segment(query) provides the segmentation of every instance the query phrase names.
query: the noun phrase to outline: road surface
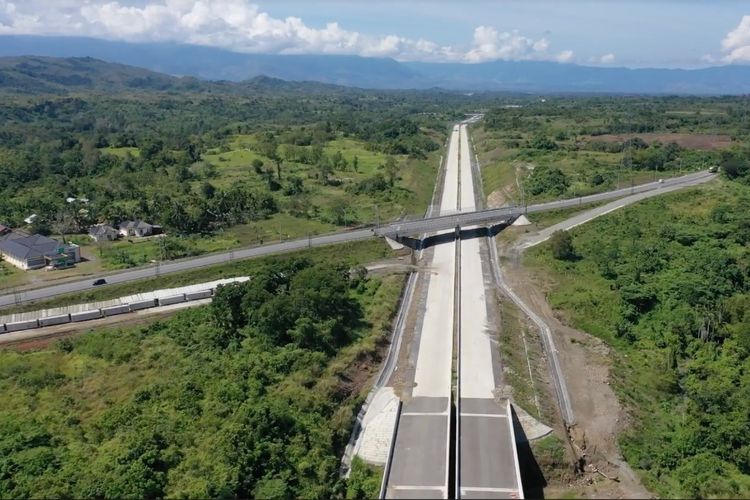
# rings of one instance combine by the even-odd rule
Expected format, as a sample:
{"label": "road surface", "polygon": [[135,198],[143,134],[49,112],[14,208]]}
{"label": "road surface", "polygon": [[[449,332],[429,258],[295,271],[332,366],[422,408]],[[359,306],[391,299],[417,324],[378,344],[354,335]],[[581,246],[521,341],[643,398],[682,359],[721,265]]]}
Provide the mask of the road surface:
{"label": "road surface", "polygon": [[[496,355],[493,364],[493,353],[497,348],[490,338],[487,297],[480,248],[487,240],[479,238],[460,239],[460,327],[458,331],[459,384],[457,411],[459,420],[457,424],[457,498],[523,498],[513,425],[509,401],[503,398],[495,399],[496,389],[501,383],[501,369]],[[461,145],[460,165],[461,175],[461,188],[460,207],[462,212],[475,212],[476,204],[467,127],[462,124],[460,141]]]}
{"label": "road surface", "polygon": [[[378,228],[370,228],[277,243],[188,259],[167,262],[157,266],[150,266],[112,274],[95,275],[85,279],[0,295],[0,308],[19,303],[47,299],[60,295],[94,289],[93,280],[104,276],[109,284],[117,284],[224,263],[237,259],[253,258],[333,244],[366,240],[378,235],[413,234],[439,231],[458,226],[482,225],[511,219],[525,211],[522,207],[507,207],[468,213],[444,215],[412,221],[401,222],[385,225]],[[584,197],[528,206],[526,212],[531,213],[559,209],[622,197],[634,193],[653,191],[658,194],[680,188],[696,185],[710,180],[717,175],[706,171],[666,180],[662,183],[656,182]]]}
{"label": "road surface", "polygon": [[[445,244],[435,246],[430,264],[426,304],[416,343],[417,355],[415,366],[414,385],[410,396],[404,401],[393,448],[393,457],[385,493],[387,498],[447,498],[449,486],[451,409],[455,271],[456,242],[452,240]],[[459,165],[458,155],[459,129],[456,125],[451,134],[447,154],[445,177],[440,204],[440,215],[455,214],[458,208]]]}

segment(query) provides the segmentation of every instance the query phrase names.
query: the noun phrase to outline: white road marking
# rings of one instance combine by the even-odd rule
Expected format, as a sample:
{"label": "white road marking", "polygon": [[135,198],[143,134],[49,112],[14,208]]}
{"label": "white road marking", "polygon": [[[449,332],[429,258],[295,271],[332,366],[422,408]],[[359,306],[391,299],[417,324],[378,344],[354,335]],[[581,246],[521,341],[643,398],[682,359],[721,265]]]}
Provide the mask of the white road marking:
{"label": "white road marking", "polygon": [[407,413],[403,413],[400,415],[405,416],[447,416],[450,414],[447,412],[409,412]]}
{"label": "white road marking", "polygon": [[506,488],[484,487],[476,487],[466,486],[461,488],[462,493],[467,491],[490,492],[516,492],[519,491],[515,488]]}
{"label": "white road marking", "polygon": [[430,486],[408,485],[392,485],[391,488],[395,490],[409,490],[413,491],[418,490],[431,490],[440,491],[445,493],[446,489],[445,486]]}

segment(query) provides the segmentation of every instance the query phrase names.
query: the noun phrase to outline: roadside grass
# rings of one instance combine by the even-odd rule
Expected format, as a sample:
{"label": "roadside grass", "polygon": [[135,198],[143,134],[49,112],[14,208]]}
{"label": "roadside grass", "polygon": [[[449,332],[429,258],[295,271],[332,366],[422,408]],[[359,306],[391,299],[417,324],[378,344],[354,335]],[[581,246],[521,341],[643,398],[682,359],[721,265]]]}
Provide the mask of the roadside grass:
{"label": "roadside grass", "polygon": [[313,248],[298,252],[263,257],[255,259],[238,260],[229,263],[201,268],[182,273],[175,273],[156,276],[156,267],[154,267],[154,277],[128,283],[109,285],[85,292],[63,295],[50,300],[33,302],[2,309],[3,314],[31,311],[46,308],[60,307],[73,304],[100,301],[157,289],[183,286],[195,283],[230,277],[254,274],[258,270],[277,260],[287,261],[306,258],[316,261],[337,260],[352,266],[377,260],[392,255],[390,247],[383,240],[370,240],[362,242],[347,243]]}
{"label": "roadside grass", "polygon": [[494,133],[489,133],[481,126],[470,127],[471,138],[476,150],[476,154],[479,161],[485,198],[497,190],[507,189],[515,199],[517,195],[515,168],[506,158],[509,154],[508,150],[502,147],[500,139]]}
{"label": "roadside grass", "polygon": [[[544,473],[546,481],[553,481],[558,484],[564,484],[570,481],[573,475],[572,466],[568,459],[565,442],[554,433],[530,443],[533,454],[537,462]],[[564,497],[565,498],[575,498],[574,496]]]}
{"label": "roadside grass", "polygon": [[10,264],[0,261],[0,289],[5,288],[12,288],[18,286],[24,282],[26,278],[23,271]]}
{"label": "roadside grass", "polygon": [[[514,404],[519,406],[532,416],[549,425],[554,422],[554,403],[551,407],[552,412],[548,412],[549,402],[549,395],[542,385],[544,374],[538,370],[546,367],[540,347],[538,335],[531,332],[522,314],[511,300],[501,295],[499,302],[499,310],[501,322],[499,345],[503,367],[503,375],[506,385],[510,387]],[[531,365],[531,373],[528,366]]]}

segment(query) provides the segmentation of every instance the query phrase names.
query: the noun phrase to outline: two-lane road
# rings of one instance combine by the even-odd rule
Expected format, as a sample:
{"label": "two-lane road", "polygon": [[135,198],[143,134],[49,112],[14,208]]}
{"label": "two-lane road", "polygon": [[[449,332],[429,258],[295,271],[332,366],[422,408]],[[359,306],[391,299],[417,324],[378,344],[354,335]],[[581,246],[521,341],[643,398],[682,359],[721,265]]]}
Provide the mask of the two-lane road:
{"label": "two-lane road", "polygon": [[391,223],[377,228],[369,228],[276,243],[187,259],[166,262],[156,266],[143,267],[117,273],[96,275],[80,280],[0,295],[0,308],[18,303],[48,299],[60,295],[93,289],[93,280],[104,276],[109,284],[117,284],[224,263],[237,259],[245,259],[300,250],[311,247],[366,240],[379,235],[410,234],[430,233],[461,226],[489,224],[515,217],[525,212],[532,213],[565,208],[652,191],[669,191],[679,188],[697,185],[712,179],[717,175],[704,171],[666,180],[662,183],[654,182],[623,189],[578,198],[556,201],[524,207],[508,207],[455,214],[444,215],[411,221]]}

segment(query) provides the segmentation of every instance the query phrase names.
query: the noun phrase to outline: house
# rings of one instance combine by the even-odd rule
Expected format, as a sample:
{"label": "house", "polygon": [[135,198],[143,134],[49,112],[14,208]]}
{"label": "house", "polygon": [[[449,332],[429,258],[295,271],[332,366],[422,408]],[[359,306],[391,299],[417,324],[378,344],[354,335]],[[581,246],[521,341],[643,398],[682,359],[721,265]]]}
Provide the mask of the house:
{"label": "house", "polygon": [[120,233],[115,229],[113,227],[106,224],[98,224],[90,227],[88,233],[91,238],[97,242],[106,241],[114,241],[119,237]]}
{"label": "house", "polygon": [[137,221],[127,221],[122,223],[118,226],[120,235],[127,237],[131,236],[140,237],[150,236],[155,233],[154,228],[159,228],[159,226],[154,226],[145,222],[136,220]]}
{"label": "house", "polygon": [[5,261],[23,270],[35,269],[47,266],[54,268],[68,267],[80,261],[80,248],[74,244],[66,244],[38,234],[0,241],[0,253]]}

